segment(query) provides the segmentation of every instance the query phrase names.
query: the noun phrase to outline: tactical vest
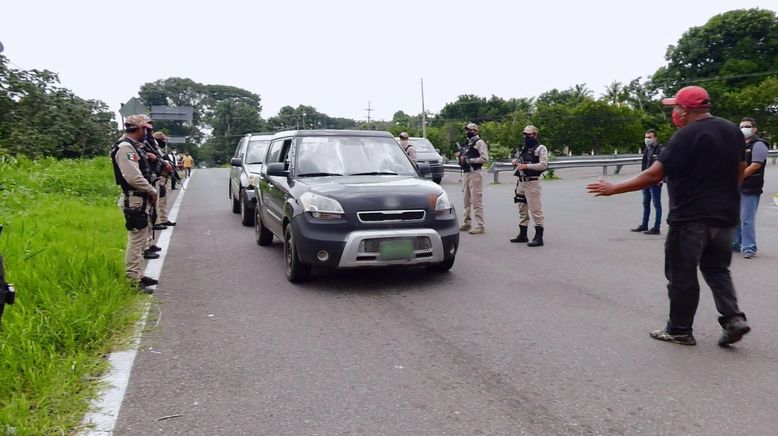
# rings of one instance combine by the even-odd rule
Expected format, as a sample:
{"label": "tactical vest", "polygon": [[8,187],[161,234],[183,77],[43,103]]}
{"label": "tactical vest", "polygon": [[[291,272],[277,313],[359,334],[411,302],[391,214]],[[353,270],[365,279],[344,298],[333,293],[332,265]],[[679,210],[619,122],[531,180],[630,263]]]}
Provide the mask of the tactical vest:
{"label": "tactical vest", "polygon": [[138,143],[128,138],[122,138],[114,144],[110,152],[115,178],[116,184],[122,187],[122,190],[125,194],[134,189],[124,178],[118,165],[117,158],[120,143],[126,142],[130,143],[135,151],[139,156],[139,168],[143,176],[147,181],[151,182],[151,169],[146,154],[138,150]]}
{"label": "tactical vest", "polygon": [[469,172],[472,170],[481,170],[483,163],[478,163],[468,164],[467,159],[475,158],[479,158],[481,156],[479,150],[475,148],[475,144],[481,139],[477,136],[471,139],[467,149],[464,155],[465,159],[464,163],[459,163],[464,172]]}
{"label": "tactical vest", "polygon": [[[537,148],[540,144],[538,143],[531,147],[527,145],[525,145],[520,154],[521,162],[525,164],[533,164],[540,163],[540,158],[535,153]],[[524,177],[538,177],[544,172],[530,169],[523,170]]]}
{"label": "tactical vest", "polygon": [[[764,173],[766,165],[766,159],[760,163],[762,164],[759,170],[743,180],[741,188],[741,192],[744,194],[753,195],[757,195],[763,193],[764,177]],[[766,145],[765,141],[758,137],[753,137],[747,144],[745,149],[746,165],[750,165],[752,162],[752,153],[754,145],[760,142],[764,143]]]}

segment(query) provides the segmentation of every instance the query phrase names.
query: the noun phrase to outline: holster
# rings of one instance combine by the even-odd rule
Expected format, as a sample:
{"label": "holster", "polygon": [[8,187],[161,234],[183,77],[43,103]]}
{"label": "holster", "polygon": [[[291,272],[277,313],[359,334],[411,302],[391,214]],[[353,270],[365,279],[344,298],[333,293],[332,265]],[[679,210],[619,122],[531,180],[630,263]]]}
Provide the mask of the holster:
{"label": "holster", "polygon": [[147,227],[149,222],[149,217],[145,210],[145,207],[141,208],[133,208],[125,207],[124,210],[125,222],[125,226],[127,230],[139,230],[143,229]]}

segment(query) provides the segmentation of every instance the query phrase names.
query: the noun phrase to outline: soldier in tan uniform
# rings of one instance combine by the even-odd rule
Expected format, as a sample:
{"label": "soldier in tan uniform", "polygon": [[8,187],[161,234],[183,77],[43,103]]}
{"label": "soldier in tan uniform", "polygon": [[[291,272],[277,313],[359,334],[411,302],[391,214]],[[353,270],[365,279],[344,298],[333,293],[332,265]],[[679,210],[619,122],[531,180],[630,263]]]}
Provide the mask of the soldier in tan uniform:
{"label": "soldier in tan uniform", "polygon": [[[541,186],[540,179],[543,173],[548,167],[548,149],[538,141],[538,130],[535,126],[529,125],[524,128],[524,146],[516,152],[516,158],[512,162],[516,170],[515,174],[518,178],[515,194],[515,201],[518,205],[519,215],[519,233],[516,238],[510,239],[511,242],[520,243],[527,242],[529,247],[544,246],[543,240],[544,226],[541,202]],[[535,225],[535,235],[532,241],[528,240],[527,232],[531,215]]]}
{"label": "soldier in tan uniform", "polygon": [[150,182],[151,178],[151,169],[147,160],[146,154],[141,151],[141,142],[146,133],[146,129],[151,128],[147,117],[140,115],[132,115],[125,120],[125,134],[112,148],[110,154],[112,161],[116,183],[121,186],[123,192],[120,202],[125,218],[125,226],[128,231],[128,240],[125,259],[125,267],[127,278],[143,292],[152,293],[153,289],[149,287],[157,284],[157,280],[152,278],[143,276],[141,271],[143,259],[143,252],[146,245],[149,233],[149,221],[148,210],[150,205],[157,201],[157,191]]}
{"label": "soldier in tan uniform", "polygon": [[[471,234],[481,234],[485,233],[483,213],[483,179],[481,168],[488,160],[488,147],[485,141],[478,136],[479,128],[474,122],[466,125],[466,132],[468,139],[468,143],[462,151],[457,151],[455,154],[464,173],[464,216],[463,223],[460,227],[459,231],[467,231]],[[476,227],[471,227],[471,209],[475,217]]]}
{"label": "soldier in tan uniform", "polygon": [[172,179],[173,165],[166,159],[164,149],[167,143],[167,138],[165,134],[161,132],[155,132],[153,136],[157,144],[158,150],[158,154],[163,160],[163,169],[158,181],[158,190],[159,192],[157,204],[157,222],[153,224],[169,227],[177,224],[168,220],[168,215],[167,201]]}

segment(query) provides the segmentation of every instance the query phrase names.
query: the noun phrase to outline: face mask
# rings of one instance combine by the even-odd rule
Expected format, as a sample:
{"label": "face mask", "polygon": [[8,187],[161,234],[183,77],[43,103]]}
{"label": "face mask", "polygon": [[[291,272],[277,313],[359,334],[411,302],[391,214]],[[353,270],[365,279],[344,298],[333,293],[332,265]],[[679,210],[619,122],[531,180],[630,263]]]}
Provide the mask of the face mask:
{"label": "face mask", "polygon": [[752,128],[741,128],[740,130],[746,138],[748,138],[752,136],[752,132],[753,132]]}
{"label": "face mask", "polygon": [[687,123],[686,118],[685,120],[685,115],[683,116],[680,115],[680,111],[676,110],[673,110],[672,115],[672,121],[675,126],[679,128],[684,127]]}
{"label": "face mask", "polygon": [[537,138],[529,136],[525,136],[524,140],[525,144],[526,145],[531,147],[536,145],[539,143],[538,142]]}
{"label": "face mask", "polygon": [[476,132],[472,131],[467,131],[466,136],[469,138],[474,138],[472,137],[476,136]]}
{"label": "face mask", "polygon": [[409,144],[409,140],[401,140],[400,143],[403,148],[407,148]]}
{"label": "face mask", "polygon": [[644,141],[646,146],[649,146],[653,144],[655,140],[653,139],[645,138]]}

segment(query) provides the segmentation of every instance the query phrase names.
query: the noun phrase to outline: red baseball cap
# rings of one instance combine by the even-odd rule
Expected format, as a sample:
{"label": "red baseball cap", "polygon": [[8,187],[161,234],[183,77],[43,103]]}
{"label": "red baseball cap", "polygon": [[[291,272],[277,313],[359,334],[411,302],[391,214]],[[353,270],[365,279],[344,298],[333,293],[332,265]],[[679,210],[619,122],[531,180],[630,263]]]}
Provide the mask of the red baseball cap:
{"label": "red baseball cap", "polygon": [[688,86],[681,89],[676,93],[675,97],[662,99],[662,104],[667,105],[678,105],[690,108],[707,108],[711,107],[710,98],[707,92],[704,88],[697,86]]}

